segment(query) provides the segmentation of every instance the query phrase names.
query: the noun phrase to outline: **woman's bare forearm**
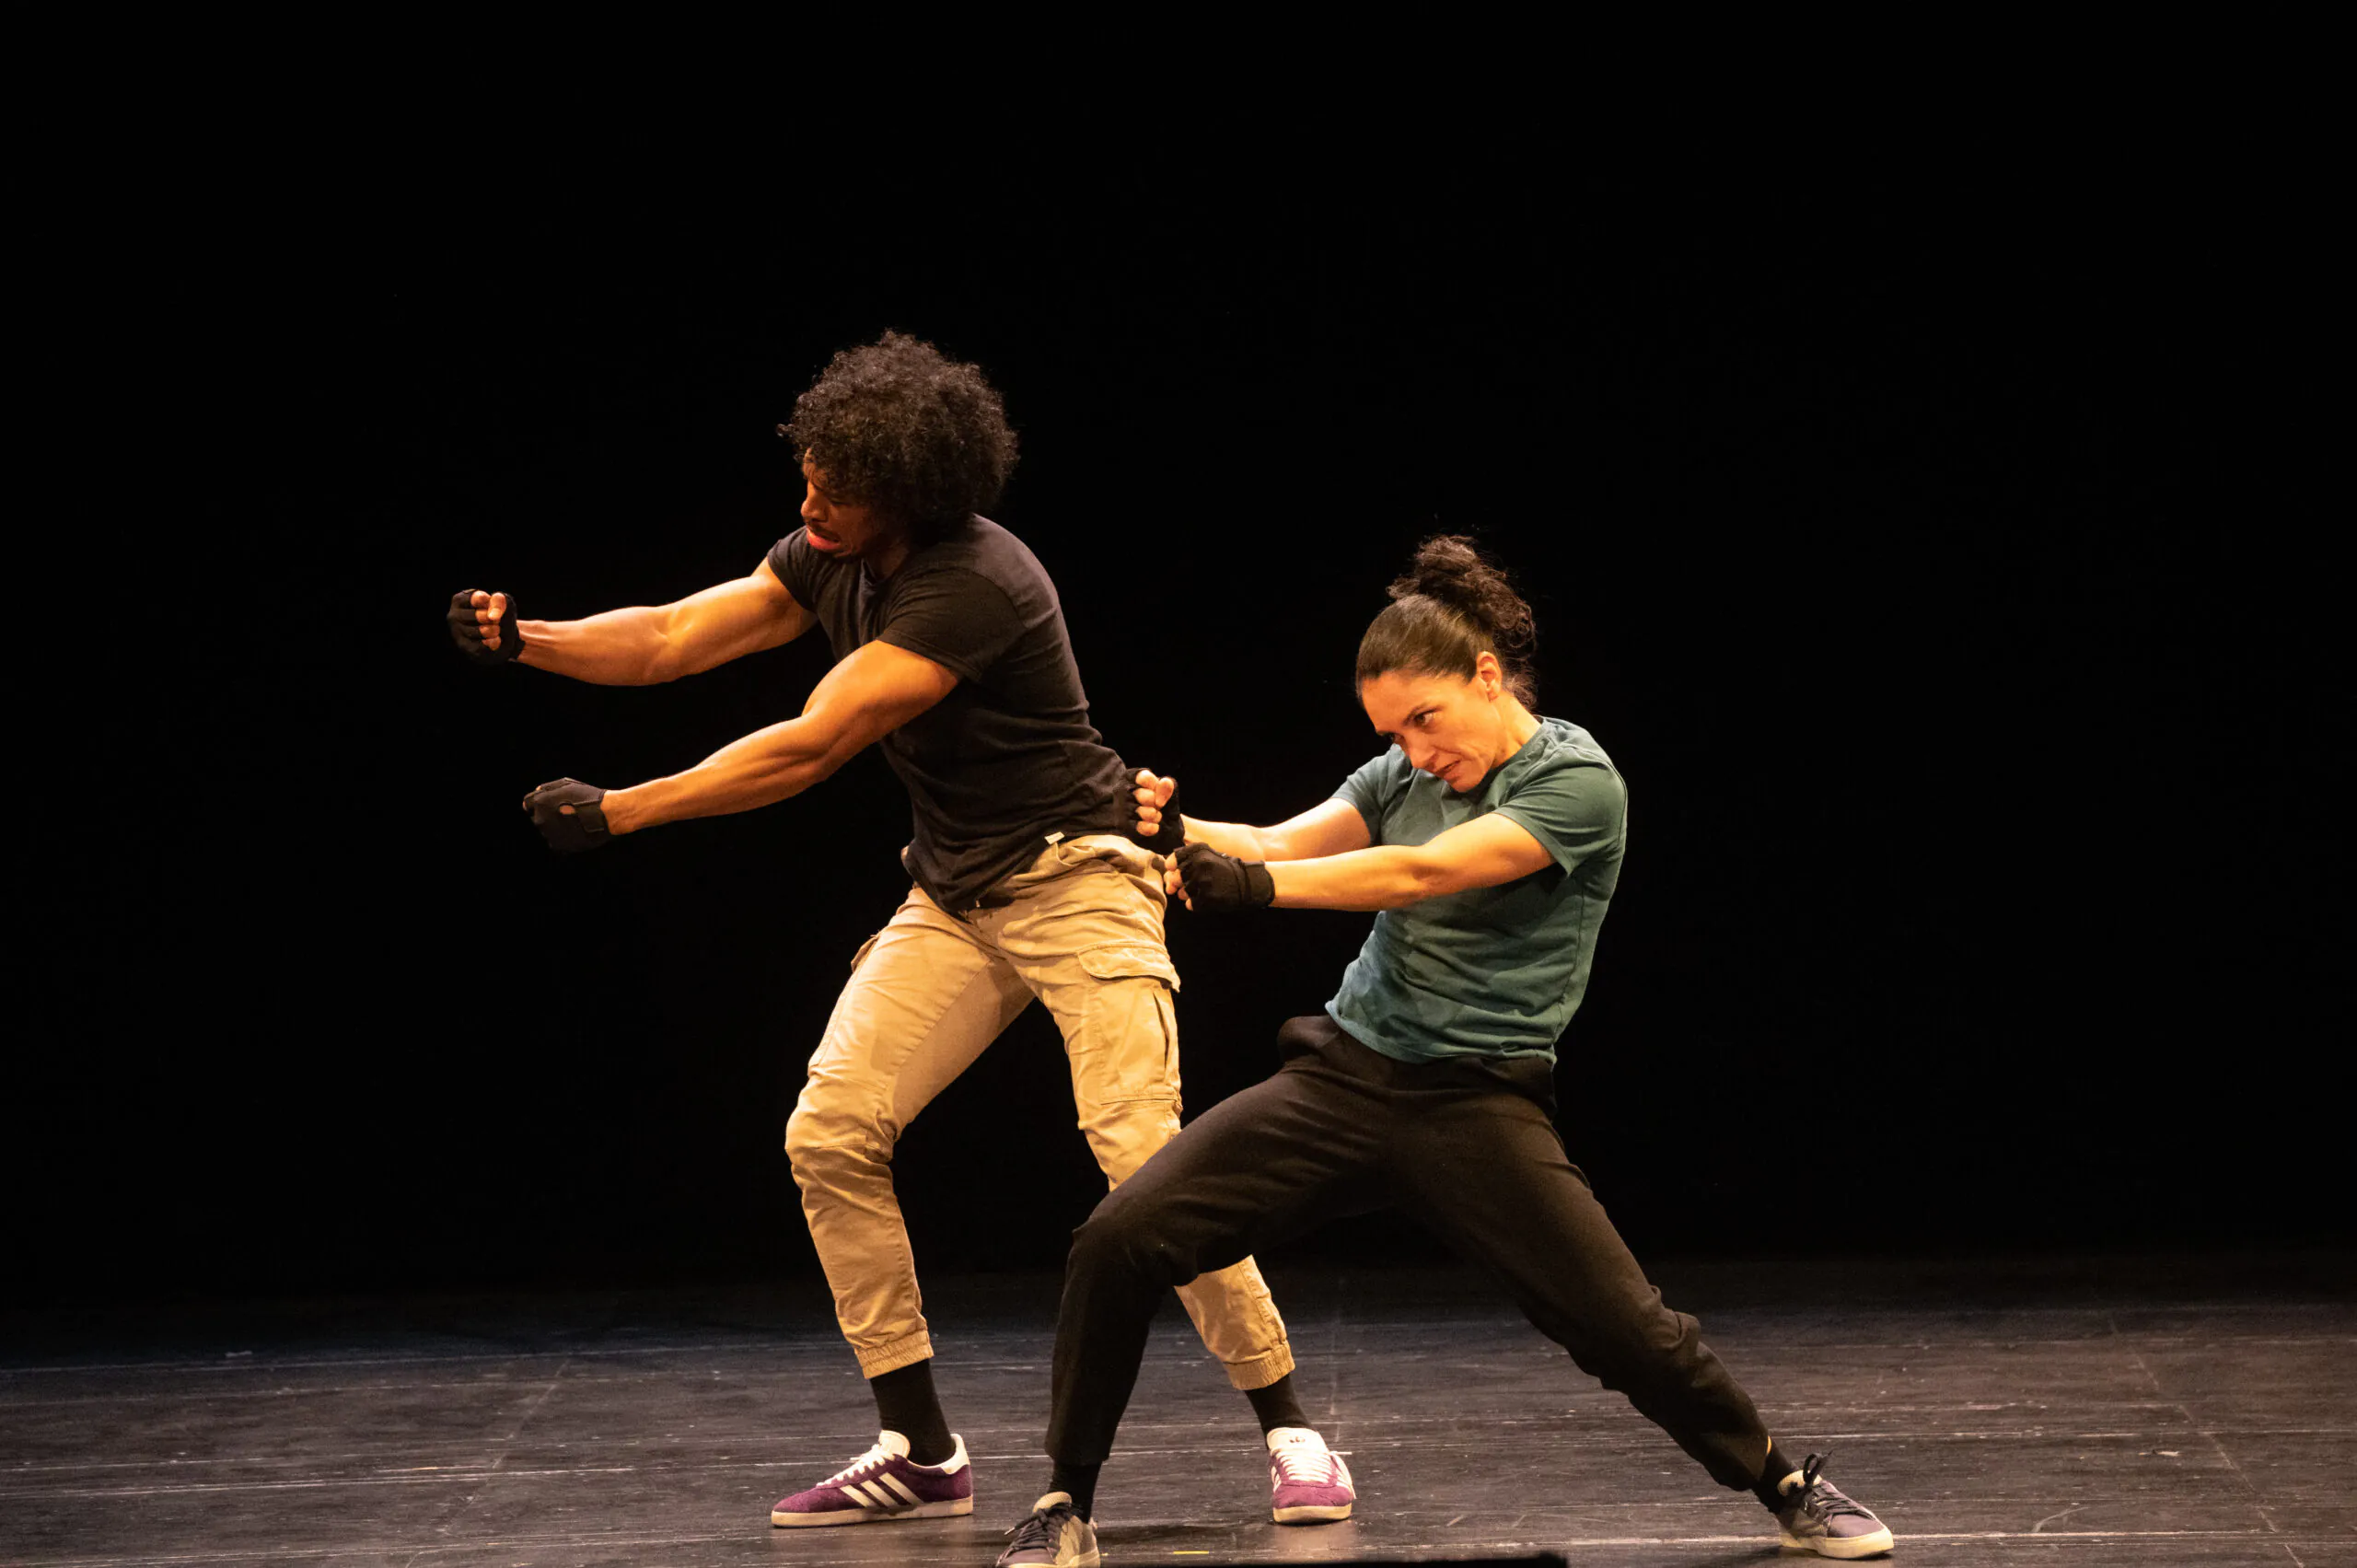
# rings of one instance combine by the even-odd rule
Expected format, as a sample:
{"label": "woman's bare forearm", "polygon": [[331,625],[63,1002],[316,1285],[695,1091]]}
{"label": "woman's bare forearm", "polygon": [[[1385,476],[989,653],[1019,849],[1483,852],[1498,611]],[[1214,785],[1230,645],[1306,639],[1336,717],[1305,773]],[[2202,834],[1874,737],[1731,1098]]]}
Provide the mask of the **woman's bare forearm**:
{"label": "woman's bare forearm", "polygon": [[1281,823],[1263,827],[1211,822],[1190,817],[1183,817],[1189,839],[1239,859],[1267,863],[1297,861],[1337,854],[1367,846],[1371,834],[1358,810],[1338,799],[1330,799]]}
{"label": "woman's bare forearm", "polygon": [[1304,858],[1283,859],[1269,866],[1276,907],[1361,911],[1387,910],[1473,889],[1492,887],[1538,873],[1553,864],[1551,853],[1521,823],[1503,813],[1493,812],[1450,829],[1422,844],[1370,846]]}
{"label": "woman's bare forearm", "polygon": [[1186,841],[1203,843],[1211,848],[1240,859],[1258,861],[1269,858],[1263,848],[1263,829],[1240,824],[1215,822],[1182,814]]}
{"label": "woman's bare forearm", "polygon": [[1318,858],[1278,861],[1269,865],[1277,907],[1360,911],[1377,911],[1402,907],[1457,889],[1451,868],[1415,846],[1382,845]]}

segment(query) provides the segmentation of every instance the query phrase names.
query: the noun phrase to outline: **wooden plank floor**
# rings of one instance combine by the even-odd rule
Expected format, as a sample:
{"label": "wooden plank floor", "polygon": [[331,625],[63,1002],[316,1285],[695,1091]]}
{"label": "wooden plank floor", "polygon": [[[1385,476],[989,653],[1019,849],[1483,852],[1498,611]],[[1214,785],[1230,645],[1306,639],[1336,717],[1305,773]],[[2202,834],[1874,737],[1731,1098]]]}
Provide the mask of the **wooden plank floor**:
{"label": "wooden plank floor", "polygon": [[[973,1518],[789,1532],[768,1527],[770,1502],[830,1472],[872,1439],[872,1407],[818,1291],[800,1285],[659,1294],[349,1301],[6,1322],[0,1370],[0,1564],[669,1565],[987,1564],[1039,1490],[1055,1282],[1001,1276],[931,1282],[939,1388],[978,1464]],[[1832,1449],[1830,1475],[1892,1525],[1907,1564],[2357,1564],[2357,1267],[2341,1253],[2230,1258],[1661,1266],[1655,1275],[1753,1392],[1790,1452]],[[1587,1380],[1480,1284],[1459,1274],[1300,1266],[1273,1272],[1303,1365],[1304,1400],[1360,1479],[1358,1517],[1344,1526],[1284,1529],[1269,1524],[1257,1432],[1175,1309],[1166,1314],[1097,1504],[1108,1561],[1130,1566],[1562,1554],[1574,1564],[1736,1564],[1778,1558],[1765,1511],[1715,1487],[1656,1430]]]}

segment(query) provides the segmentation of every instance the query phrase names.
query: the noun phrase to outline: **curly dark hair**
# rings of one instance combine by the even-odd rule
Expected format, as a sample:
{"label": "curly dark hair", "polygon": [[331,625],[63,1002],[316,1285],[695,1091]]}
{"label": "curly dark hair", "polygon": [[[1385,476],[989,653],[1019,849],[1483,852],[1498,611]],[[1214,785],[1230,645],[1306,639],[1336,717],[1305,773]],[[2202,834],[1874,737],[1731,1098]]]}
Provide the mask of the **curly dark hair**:
{"label": "curly dark hair", "polygon": [[875,507],[922,545],[997,502],[1017,459],[1017,440],[1006,419],[1003,401],[977,366],[950,360],[929,343],[889,331],[876,343],[840,352],[795,404],[792,421],[778,429],[825,476],[830,493],[848,502]]}
{"label": "curly dark hair", "polygon": [[1535,620],[1529,605],[1515,591],[1503,569],[1483,557],[1468,536],[1442,535],[1426,540],[1418,549],[1409,571],[1387,587],[1393,602],[1378,614],[1363,637],[1355,668],[1358,684],[1396,669],[1470,679],[1479,654],[1488,650],[1499,657],[1507,689],[1527,706],[1536,702],[1536,684],[1529,659],[1536,644]]}

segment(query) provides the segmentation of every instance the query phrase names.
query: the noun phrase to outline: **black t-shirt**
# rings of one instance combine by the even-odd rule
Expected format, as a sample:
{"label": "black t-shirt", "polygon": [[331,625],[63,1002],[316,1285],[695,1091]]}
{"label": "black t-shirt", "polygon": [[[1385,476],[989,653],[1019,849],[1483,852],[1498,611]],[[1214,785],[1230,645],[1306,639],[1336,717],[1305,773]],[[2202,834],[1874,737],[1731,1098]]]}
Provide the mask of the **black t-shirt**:
{"label": "black t-shirt", "polygon": [[945,910],[968,910],[999,878],[1027,865],[1047,846],[1049,835],[1126,830],[1131,819],[1124,764],[1094,729],[1053,584],[1033,553],[1011,532],[977,516],[942,540],[917,550],[888,581],[878,584],[860,563],[835,560],[814,549],[799,528],[774,545],[768,560],[781,581],[824,629],[838,660],[877,639],[932,659],[960,678],[952,693],[878,743],[912,800],[913,838],[902,859],[918,883]]}

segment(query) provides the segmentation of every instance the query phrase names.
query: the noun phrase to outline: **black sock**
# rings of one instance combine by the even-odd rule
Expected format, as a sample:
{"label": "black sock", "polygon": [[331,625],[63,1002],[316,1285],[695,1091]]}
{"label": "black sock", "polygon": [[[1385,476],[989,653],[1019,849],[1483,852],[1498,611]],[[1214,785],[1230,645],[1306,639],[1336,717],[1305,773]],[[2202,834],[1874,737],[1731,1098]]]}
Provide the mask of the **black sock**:
{"label": "black sock", "polygon": [[1791,1461],[1773,1439],[1759,1480],[1755,1488],[1756,1496],[1771,1511],[1782,1511],[1785,1498],[1779,1489],[1780,1481],[1803,1467]]}
{"label": "black sock", "polygon": [[1288,1373],[1272,1384],[1246,1391],[1264,1434],[1282,1426],[1310,1428],[1309,1421],[1300,1405],[1295,1390],[1292,1373]]}
{"label": "black sock", "polygon": [[1083,1519],[1091,1519],[1095,1489],[1102,1464],[1073,1464],[1054,1460],[1049,1490],[1064,1492],[1072,1496],[1074,1515]]}
{"label": "black sock", "polygon": [[908,1438],[911,1460],[921,1465],[938,1465],[949,1459],[956,1450],[936,1396],[928,1359],[869,1378],[869,1385],[876,1400],[881,1425]]}

